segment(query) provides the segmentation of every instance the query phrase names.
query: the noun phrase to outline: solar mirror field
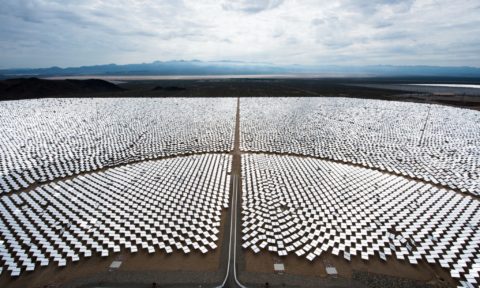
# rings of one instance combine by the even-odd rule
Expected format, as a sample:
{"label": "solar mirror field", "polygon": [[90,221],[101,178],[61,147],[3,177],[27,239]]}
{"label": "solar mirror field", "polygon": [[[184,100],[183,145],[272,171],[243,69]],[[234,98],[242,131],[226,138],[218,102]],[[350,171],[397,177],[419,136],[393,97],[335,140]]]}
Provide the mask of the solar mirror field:
{"label": "solar mirror field", "polygon": [[0,101],[0,287],[110,287],[122,283],[168,287],[378,287],[378,283],[392,287],[479,287],[480,279],[480,114],[478,110],[436,104],[339,97],[282,97],[166,98],[56,98]]}

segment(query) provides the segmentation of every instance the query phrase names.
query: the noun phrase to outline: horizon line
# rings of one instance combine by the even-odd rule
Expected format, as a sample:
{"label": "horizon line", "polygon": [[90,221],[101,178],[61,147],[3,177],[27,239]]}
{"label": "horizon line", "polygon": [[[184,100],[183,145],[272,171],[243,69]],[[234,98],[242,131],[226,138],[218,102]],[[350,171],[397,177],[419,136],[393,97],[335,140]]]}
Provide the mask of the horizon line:
{"label": "horizon line", "polygon": [[179,59],[174,59],[170,60],[156,60],[149,62],[144,62],[120,64],[116,63],[92,64],[88,64],[76,66],[60,66],[56,65],[37,67],[20,67],[0,68],[0,71],[17,70],[31,70],[50,69],[54,68],[63,70],[87,67],[106,66],[118,66],[141,65],[151,65],[156,63],[160,63],[164,64],[169,63],[202,63],[223,64],[227,65],[236,63],[240,64],[276,67],[287,67],[324,68],[332,67],[343,68],[356,68],[379,67],[393,67],[412,68],[417,67],[440,68],[459,68],[480,69],[480,66],[456,65],[438,65],[416,64],[406,64],[402,65],[390,64],[353,64],[355,65],[342,64],[282,64],[266,62],[245,61],[237,60],[229,60],[225,59],[219,60],[203,60],[193,59],[189,60]]}

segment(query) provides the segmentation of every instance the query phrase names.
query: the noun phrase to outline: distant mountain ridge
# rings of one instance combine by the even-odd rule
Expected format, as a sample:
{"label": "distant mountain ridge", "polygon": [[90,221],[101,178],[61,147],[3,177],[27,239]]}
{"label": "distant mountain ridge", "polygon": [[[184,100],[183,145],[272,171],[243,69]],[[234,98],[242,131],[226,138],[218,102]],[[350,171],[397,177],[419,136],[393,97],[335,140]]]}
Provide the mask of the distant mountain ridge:
{"label": "distant mountain ridge", "polygon": [[33,76],[38,77],[65,76],[98,75],[244,75],[285,74],[304,74],[327,73],[345,75],[370,76],[440,76],[463,77],[480,77],[480,68],[472,67],[409,66],[380,65],[364,66],[341,66],[329,65],[325,66],[291,65],[278,65],[266,63],[254,63],[226,60],[211,62],[204,62],[197,60],[186,61],[184,60],[176,60],[174,61],[157,61],[149,63],[118,65],[114,64],[74,67],[63,68],[57,67],[27,69],[29,68],[17,69],[6,69],[0,70],[0,74],[10,78],[15,77]]}

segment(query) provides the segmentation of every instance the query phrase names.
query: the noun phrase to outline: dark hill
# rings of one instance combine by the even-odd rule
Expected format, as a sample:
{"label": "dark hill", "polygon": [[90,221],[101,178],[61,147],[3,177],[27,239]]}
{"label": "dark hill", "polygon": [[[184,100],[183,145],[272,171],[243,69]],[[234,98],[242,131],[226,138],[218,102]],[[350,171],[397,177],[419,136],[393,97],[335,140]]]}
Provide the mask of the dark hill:
{"label": "dark hill", "polygon": [[0,81],[0,100],[11,100],[33,98],[38,98],[54,96],[67,96],[96,93],[115,92],[122,91],[123,89],[112,83],[102,80],[95,79],[85,80],[47,80],[35,78],[17,78]]}
{"label": "dark hill", "polygon": [[151,90],[154,91],[162,91],[160,90],[167,91],[182,91],[186,90],[186,88],[177,86],[165,86],[167,87],[160,86],[156,86],[156,87]]}

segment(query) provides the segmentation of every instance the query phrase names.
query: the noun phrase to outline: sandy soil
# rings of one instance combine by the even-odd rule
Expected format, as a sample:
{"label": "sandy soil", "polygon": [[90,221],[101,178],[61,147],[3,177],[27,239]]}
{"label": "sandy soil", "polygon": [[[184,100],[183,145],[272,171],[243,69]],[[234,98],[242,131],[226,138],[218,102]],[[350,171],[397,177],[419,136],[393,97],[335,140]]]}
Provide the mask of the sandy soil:
{"label": "sandy soil", "polygon": [[438,266],[431,265],[425,262],[421,262],[417,265],[412,265],[406,262],[391,258],[387,261],[383,261],[378,258],[372,258],[367,262],[358,257],[353,257],[351,262],[331,254],[323,254],[312,262],[292,254],[286,257],[279,257],[271,253],[265,251],[255,254],[250,250],[243,250],[243,254],[245,262],[245,268],[246,272],[255,273],[274,273],[273,269],[273,265],[277,260],[285,265],[285,273],[295,275],[321,277],[327,277],[325,266],[332,265],[337,269],[339,277],[351,279],[354,271],[359,271],[390,276],[428,283],[446,284],[453,287],[457,285],[456,281],[450,277],[449,272]]}

